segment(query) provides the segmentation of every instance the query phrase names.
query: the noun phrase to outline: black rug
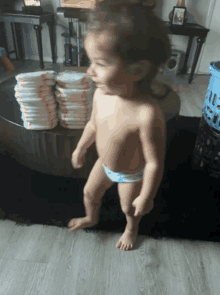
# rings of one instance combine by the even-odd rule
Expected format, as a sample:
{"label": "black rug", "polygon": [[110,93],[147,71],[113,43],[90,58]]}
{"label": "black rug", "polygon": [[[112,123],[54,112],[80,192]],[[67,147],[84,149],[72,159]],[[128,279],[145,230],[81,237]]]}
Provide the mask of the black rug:
{"label": "black rug", "polygon": [[[208,175],[201,171],[192,170],[191,161],[201,118],[180,116],[179,120],[169,122],[167,133],[170,141],[165,163],[165,172],[159,189],[154,201],[154,209],[142,218],[139,227],[139,234],[159,238],[166,237],[182,239],[213,241],[220,241],[220,221],[219,198],[219,180]],[[65,178],[47,175],[33,171],[17,163],[9,153],[0,156],[1,164],[1,189],[0,218],[13,220],[20,224],[40,224],[66,227],[71,218],[85,216],[83,201],[83,190],[86,180]],[[126,224],[125,216],[121,211],[117,189],[117,183],[104,194],[100,214],[100,220],[99,224],[87,230],[100,230],[112,232],[123,232]]]}

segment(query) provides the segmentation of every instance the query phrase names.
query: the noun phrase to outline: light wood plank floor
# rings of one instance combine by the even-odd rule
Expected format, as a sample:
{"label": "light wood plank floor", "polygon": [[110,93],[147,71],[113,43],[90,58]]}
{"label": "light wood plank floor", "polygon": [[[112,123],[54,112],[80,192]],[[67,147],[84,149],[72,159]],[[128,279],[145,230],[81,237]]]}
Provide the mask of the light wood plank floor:
{"label": "light wood plank floor", "polygon": [[[0,295],[7,295],[125,295],[150,294],[201,295],[215,295],[220,294],[220,247],[219,243],[183,241],[168,239],[157,240],[144,236],[138,236],[138,244],[135,250],[126,252],[117,249],[115,245],[122,234],[99,232],[86,232],[82,230],[75,233],[69,233],[67,229],[51,226],[36,225],[30,226],[17,226],[15,222],[0,220]],[[195,77],[192,85],[188,85],[187,76],[170,78],[160,76],[159,79],[167,82],[179,91],[182,103],[180,115],[201,117],[206,93],[210,77],[204,75]],[[31,71],[38,67],[39,63],[33,62],[26,62],[27,68]],[[51,64],[46,63],[46,69],[51,69]],[[4,79],[5,75],[1,75],[0,82]]]}

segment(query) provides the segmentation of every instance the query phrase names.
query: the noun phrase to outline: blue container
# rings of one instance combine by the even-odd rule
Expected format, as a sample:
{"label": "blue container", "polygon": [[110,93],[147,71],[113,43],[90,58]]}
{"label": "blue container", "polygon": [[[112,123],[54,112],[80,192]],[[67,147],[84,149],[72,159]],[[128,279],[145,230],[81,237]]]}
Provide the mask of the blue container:
{"label": "blue container", "polygon": [[220,178],[220,62],[212,62],[209,67],[211,76],[208,88],[207,93],[206,99],[204,103],[203,112],[198,132],[195,148],[193,154],[192,162],[191,162],[193,170],[201,170],[211,176],[216,178]]}
{"label": "blue container", "polygon": [[204,104],[203,111],[203,115],[207,123],[214,128],[220,131],[220,61],[216,62],[211,62],[209,67],[211,75],[206,97]]}

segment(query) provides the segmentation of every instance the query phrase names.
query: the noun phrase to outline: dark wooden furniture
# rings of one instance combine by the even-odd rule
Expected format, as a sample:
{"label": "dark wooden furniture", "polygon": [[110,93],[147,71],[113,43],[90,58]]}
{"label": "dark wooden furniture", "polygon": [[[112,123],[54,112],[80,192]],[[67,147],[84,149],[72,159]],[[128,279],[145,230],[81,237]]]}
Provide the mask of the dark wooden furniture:
{"label": "dark wooden furniture", "polygon": [[[58,7],[57,10],[57,14],[63,14],[63,17],[69,19],[69,32],[67,33],[62,33],[61,36],[66,38],[65,39],[64,49],[65,53],[65,59],[64,66],[70,66],[77,65],[78,67],[83,66],[89,66],[89,61],[84,49],[82,45],[82,49],[81,51],[80,48],[80,43],[82,44],[83,40],[83,37],[80,37],[79,26],[79,22],[83,22],[83,30],[85,30],[87,18],[85,13],[89,11],[88,9],[73,8],[63,7]],[[77,19],[77,28],[76,33],[73,27],[73,24],[72,19]],[[74,38],[76,42],[77,46],[72,46],[71,41],[72,38]]]}
{"label": "dark wooden furniture", "polygon": [[[11,26],[14,46],[15,50],[11,52],[8,51],[8,43],[5,47],[7,52],[7,57],[10,58],[9,54],[14,53],[15,51],[16,59],[24,61],[25,54],[24,53],[24,45],[22,35],[22,28],[21,23],[25,23],[33,25],[36,32],[37,42],[40,61],[40,69],[44,69],[43,55],[42,38],[41,32],[43,23],[47,23],[49,30],[53,63],[56,63],[57,57],[55,53],[55,32],[54,15],[50,13],[46,12],[41,15],[30,15],[17,11],[13,11],[15,12],[0,13],[0,22],[5,22],[7,21],[11,23]],[[3,29],[3,34],[5,33]]]}
{"label": "dark wooden furniture", "polygon": [[[185,58],[184,65],[182,69],[180,74],[186,74],[187,72],[187,65],[189,56],[192,46],[193,38],[197,36],[198,36],[197,41],[197,48],[194,57],[193,64],[190,75],[188,80],[189,84],[191,84],[195,70],[200,54],[202,47],[206,40],[207,35],[210,30],[198,24],[192,23],[186,23],[186,24],[182,26],[173,25],[172,26],[170,21],[166,22],[164,21],[163,23],[166,29],[168,34],[183,35],[189,36],[189,39]],[[85,12],[88,12],[88,10],[84,9],[69,8],[63,7],[59,7],[56,12],[62,12],[64,13],[64,17],[72,18],[76,18],[80,20],[82,22],[86,22],[87,20]],[[68,33],[71,35],[71,32]]]}
{"label": "dark wooden furniture", "polygon": [[171,22],[164,22],[164,25],[168,33],[168,34],[183,35],[189,36],[188,46],[187,48],[184,65],[182,69],[180,74],[186,74],[187,72],[187,65],[190,52],[192,46],[193,38],[197,36],[198,36],[197,41],[197,48],[194,57],[193,64],[190,75],[188,81],[190,85],[192,81],[194,73],[199,57],[202,47],[206,40],[207,35],[210,30],[198,24],[191,23],[187,23],[183,26],[175,26],[171,25]]}
{"label": "dark wooden furniture", "polygon": [[[19,41],[18,44],[18,50],[17,52],[15,38],[18,40],[22,34],[20,24],[23,23],[28,23],[33,24],[35,29],[38,43],[38,48],[40,60],[40,66],[42,70],[44,67],[43,61],[42,42],[41,32],[42,28],[42,24],[46,22],[49,27],[52,55],[53,63],[56,63],[57,58],[55,55],[54,47],[55,47],[53,36],[54,36],[54,15],[46,12],[42,15],[27,15],[21,12],[9,12],[7,13],[0,13],[0,22],[5,21],[10,21],[11,23],[14,44],[16,56],[16,59],[24,59],[24,49],[23,42],[21,42],[19,47]],[[210,30],[198,24],[192,23],[187,23],[182,26],[177,26],[171,25],[171,22],[167,22],[163,21],[164,25],[168,33],[168,34],[183,35],[189,36],[189,39],[185,59],[184,65],[182,69],[180,74],[187,74],[187,66],[188,60],[192,45],[193,38],[197,36],[197,48],[194,57],[193,64],[190,75],[188,80],[190,85],[191,84],[195,70],[200,54],[202,47],[206,40],[207,35]],[[77,18],[81,21],[86,22],[85,12],[86,10],[77,9],[59,8],[56,11],[63,12],[65,17],[72,18]],[[8,46],[4,46],[8,54],[8,55],[14,52],[8,52]],[[4,29],[3,32],[4,35]]]}

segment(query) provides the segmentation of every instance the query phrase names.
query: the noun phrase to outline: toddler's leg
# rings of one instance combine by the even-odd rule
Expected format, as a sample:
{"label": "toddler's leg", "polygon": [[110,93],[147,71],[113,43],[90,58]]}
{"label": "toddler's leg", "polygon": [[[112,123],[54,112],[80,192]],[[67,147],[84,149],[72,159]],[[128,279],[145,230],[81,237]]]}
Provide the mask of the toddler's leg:
{"label": "toddler's leg", "polygon": [[71,231],[75,231],[87,227],[91,227],[98,223],[99,215],[99,211],[101,206],[102,198],[106,190],[111,187],[115,183],[108,179],[102,166],[102,163],[100,159],[98,159],[95,164],[90,174],[87,182],[84,188],[84,203],[86,214],[85,218],[75,218],[70,221],[68,226]]}
{"label": "toddler's leg", "polygon": [[139,224],[142,217],[143,216],[134,217],[133,214],[125,214],[127,222],[127,224],[125,230],[125,231],[118,242],[117,241],[116,247],[124,251],[133,249],[134,245],[137,240],[137,237],[139,228]]}
{"label": "toddler's leg", "polygon": [[88,196],[84,194],[84,203],[86,214],[86,216],[82,218],[74,218],[70,221],[68,226],[71,232],[72,231],[76,231],[82,229],[82,228],[91,227],[97,224],[99,220],[99,212],[101,205],[101,198],[99,202],[99,203],[94,202],[90,200]]}
{"label": "toddler's leg", "polygon": [[139,227],[138,226],[142,216],[134,217],[135,209],[132,205],[133,201],[139,196],[142,186],[143,181],[137,181],[139,182],[122,183],[118,183],[118,189],[120,200],[122,212],[125,214],[127,222],[126,228],[124,233],[121,237],[119,241],[117,242],[116,247],[122,250],[130,250],[134,248],[134,245],[137,240],[138,231]]}
{"label": "toddler's leg", "polygon": [[86,215],[87,219],[91,221],[93,223],[98,223],[99,217],[99,213],[102,202],[102,198],[103,194],[99,199],[98,197],[96,202],[96,200],[91,200],[90,196],[84,194],[84,203]]}

